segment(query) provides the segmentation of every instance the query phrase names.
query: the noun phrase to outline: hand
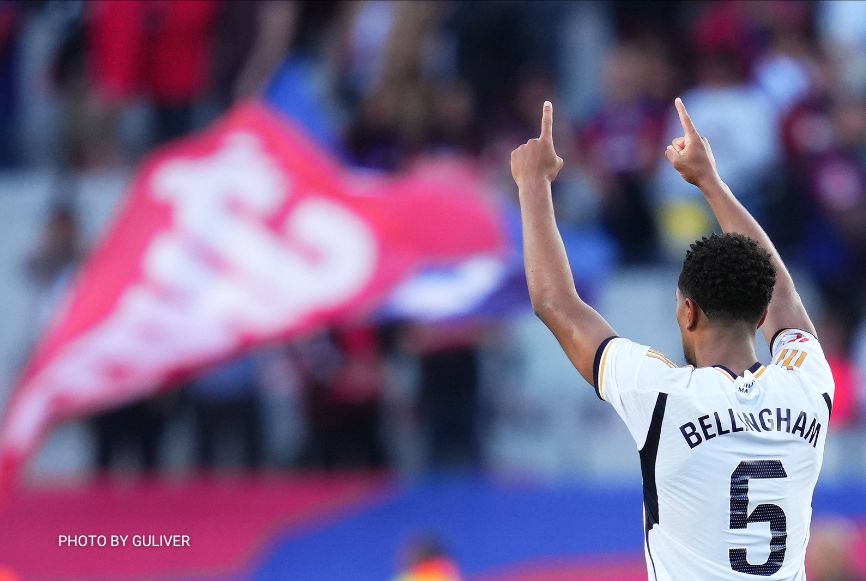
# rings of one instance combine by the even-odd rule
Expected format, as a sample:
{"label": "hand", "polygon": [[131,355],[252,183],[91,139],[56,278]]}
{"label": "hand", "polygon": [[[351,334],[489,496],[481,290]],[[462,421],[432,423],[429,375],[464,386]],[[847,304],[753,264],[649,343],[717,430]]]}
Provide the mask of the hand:
{"label": "hand", "polygon": [[540,136],[531,140],[515,149],[511,154],[511,165],[512,175],[519,188],[529,184],[543,182],[552,183],[556,178],[564,163],[562,159],[555,152],[552,135],[553,113],[552,104],[548,101],[544,102]]}
{"label": "hand", "polygon": [[708,140],[698,133],[681,99],[677,97],[675,104],[684,133],[683,137],[675,138],[665,151],[666,157],[680,174],[684,180],[700,188],[720,180],[716,167],[716,163]]}

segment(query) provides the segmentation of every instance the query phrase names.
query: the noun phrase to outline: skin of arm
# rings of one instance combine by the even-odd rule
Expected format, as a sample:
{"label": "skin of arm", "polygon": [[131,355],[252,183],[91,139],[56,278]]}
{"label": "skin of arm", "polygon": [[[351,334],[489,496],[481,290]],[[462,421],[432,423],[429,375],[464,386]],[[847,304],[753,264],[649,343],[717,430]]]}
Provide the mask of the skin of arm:
{"label": "skin of arm", "polygon": [[684,133],[683,137],[676,137],[666,149],[665,155],[684,180],[700,189],[724,232],[732,232],[744,235],[756,241],[761,248],[768,252],[776,272],[776,282],[762,330],[768,343],[779,329],[797,328],[815,335],[815,329],[797,292],[793,281],[778,252],[765,231],[737,199],[719,175],[709,141],[698,133],[681,99],[677,98],[675,104]]}
{"label": "skin of arm", "polygon": [[590,384],[594,384],[593,367],[596,351],[603,340],[616,334],[603,317],[581,299],[576,290],[564,245],[556,225],[551,192],[551,186],[563,165],[563,160],[556,154],[552,137],[553,110],[551,102],[544,102],[541,135],[512,151],[511,157],[512,175],[518,187],[523,232],[525,268],[529,292],[534,312],[552,332],[577,370]]}

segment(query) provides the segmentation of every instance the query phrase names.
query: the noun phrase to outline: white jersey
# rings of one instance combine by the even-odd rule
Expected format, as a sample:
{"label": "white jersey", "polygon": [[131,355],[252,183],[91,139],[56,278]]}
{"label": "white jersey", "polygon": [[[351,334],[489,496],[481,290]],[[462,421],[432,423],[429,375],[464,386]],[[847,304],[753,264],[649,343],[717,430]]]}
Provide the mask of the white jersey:
{"label": "white jersey", "polygon": [[744,579],[805,580],[804,558],[809,535],[812,495],[820,471],[835,387],[827,361],[815,336],[800,330],[786,329],[776,334],[771,347],[772,363],[766,367],[757,363],[739,377],[723,367],[678,367],[657,351],[623,338],[609,338],[599,348],[595,362],[595,384],[599,397],[611,404],[627,426],[640,451],[644,493],[645,551],[650,580]]}

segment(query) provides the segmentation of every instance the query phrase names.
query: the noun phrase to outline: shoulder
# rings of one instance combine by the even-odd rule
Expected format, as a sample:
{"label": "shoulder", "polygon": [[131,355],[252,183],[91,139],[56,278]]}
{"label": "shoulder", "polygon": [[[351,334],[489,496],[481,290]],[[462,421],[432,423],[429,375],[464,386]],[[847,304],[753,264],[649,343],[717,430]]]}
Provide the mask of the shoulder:
{"label": "shoulder", "polygon": [[792,328],[778,330],[774,335],[770,345],[772,361],[771,365],[780,367],[792,371],[800,369],[808,369],[816,367],[828,367],[822,347],[816,336],[806,331]]}
{"label": "shoulder", "polygon": [[835,389],[832,371],[817,337],[810,333],[801,329],[787,328],[777,331],[771,342],[771,362],[769,366],[783,372],[793,374],[804,386],[808,386],[809,390],[825,395],[828,400],[833,397]]}
{"label": "shoulder", "polygon": [[672,386],[681,383],[677,378],[690,376],[694,368],[679,366],[662,352],[652,347],[620,337],[611,337],[602,342],[597,351],[594,364],[595,385],[598,396],[607,401],[606,393],[615,390],[619,393],[635,390],[644,390],[660,392],[669,391]]}

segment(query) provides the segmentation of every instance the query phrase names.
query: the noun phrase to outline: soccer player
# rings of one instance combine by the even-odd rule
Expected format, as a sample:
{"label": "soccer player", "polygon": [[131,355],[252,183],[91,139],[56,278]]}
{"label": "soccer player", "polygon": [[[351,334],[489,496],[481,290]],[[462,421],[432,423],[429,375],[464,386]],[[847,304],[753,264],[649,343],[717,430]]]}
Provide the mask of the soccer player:
{"label": "soccer player", "polygon": [[[511,155],[512,174],[519,190],[523,228],[526,275],[534,311],[551,330],[578,371],[625,422],[639,450],[644,492],[645,554],[650,579],[679,581],[758,578],[805,580],[804,556],[809,535],[812,495],[820,470],[835,386],[813,326],[779,254],[767,236],[718,175],[709,142],[699,134],[680,99],[675,102],[684,133],[666,148],[666,157],[685,180],[701,190],[725,233],[696,240],[686,254],[676,291],[676,314],[688,367],[678,367],[658,351],[618,336],[605,320],[578,296],[554,216],[550,187],[564,163],[555,152],[552,136],[552,104],[544,103],[540,137],[518,147]],[[759,327],[770,344],[772,359],[766,366],[756,362],[755,335]]]}

